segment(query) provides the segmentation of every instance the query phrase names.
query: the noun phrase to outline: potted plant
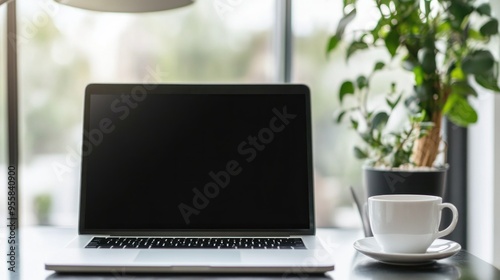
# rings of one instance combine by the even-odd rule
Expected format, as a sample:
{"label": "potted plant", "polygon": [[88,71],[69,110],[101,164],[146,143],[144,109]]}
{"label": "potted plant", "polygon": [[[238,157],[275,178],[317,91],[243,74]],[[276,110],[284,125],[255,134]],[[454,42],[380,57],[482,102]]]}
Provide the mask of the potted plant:
{"label": "potted plant", "polygon": [[[353,39],[347,42],[346,60],[358,52],[376,48],[385,48],[391,56],[391,62],[378,61],[371,66],[372,72],[343,82],[337,95],[343,107],[337,118],[337,122],[348,121],[364,142],[363,146],[354,148],[355,157],[367,160],[364,175],[368,196],[385,193],[419,193],[443,196],[447,163],[436,164],[436,157],[444,147],[440,132],[443,117],[460,126],[466,126],[477,121],[477,113],[469,102],[469,98],[477,97],[476,86],[498,92],[498,62],[486,46],[492,36],[498,35],[498,21],[492,17],[490,5],[486,3],[478,4],[473,0],[370,0],[362,3],[371,2],[380,17],[372,29],[352,31]],[[408,71],[414,75],[413,91],[409,93],[398,93],[398,83],[394,80],[391,89],[385,96],[385,106],[379,107],[370,106],[367,101],[371,82],[376,73],[385,69],[390,65],[399,64],[402,71]],[[343,0],[344,17],[340,20],[335,34],[329,38],[327,53],[334,51],[344,40],[346,27],[356,16],[356,0]],[[389,131],[386,126],[395,108],[403,102],[407,109],[409,119],[405,127],[395,131]],[[353,107],[345,107],[345,100],[354,97],[355,102]]]}
{"label": "potted plant", "polygon": [[52,206],[52,196],[48,193],[41,193],[37,195],[36,195],[33,202],[34,206],[35,215],[37,219],[39,225],[49,225],[50,223],[50,213]]}

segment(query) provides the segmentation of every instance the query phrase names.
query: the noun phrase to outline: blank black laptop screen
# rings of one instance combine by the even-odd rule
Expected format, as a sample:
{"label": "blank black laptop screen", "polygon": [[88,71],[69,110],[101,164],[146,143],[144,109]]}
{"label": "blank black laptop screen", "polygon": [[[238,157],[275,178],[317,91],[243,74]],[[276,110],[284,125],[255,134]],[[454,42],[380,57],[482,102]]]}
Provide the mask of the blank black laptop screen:
{"label": "blank black laptop screen", "polygon": [[146,87],[139,85],[91,85],[87,88],[83,144],[81,232],[104,231],[172,231],[259,230],[310,229],[312,222],[312,196],[309,92],[306,86],[218,86],[214,85],[178,86],[159,85]]}

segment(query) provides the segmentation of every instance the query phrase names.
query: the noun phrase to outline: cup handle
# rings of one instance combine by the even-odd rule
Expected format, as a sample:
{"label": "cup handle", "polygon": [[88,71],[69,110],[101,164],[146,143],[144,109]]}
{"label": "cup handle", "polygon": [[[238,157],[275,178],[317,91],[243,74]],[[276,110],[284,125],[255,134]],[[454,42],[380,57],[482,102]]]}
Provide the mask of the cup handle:
{"label": "cup handle", "polygon": [[443,203],[439,205],[441,211],[442,210],[445,208],[449,208],[452,212],[453,216],[451,224],[445,229],[437,233],[436,238],[439,238],[447,235],[451,233],[455,228],[458,221],[458,212],[456,208],[453,204],[449,203]]}

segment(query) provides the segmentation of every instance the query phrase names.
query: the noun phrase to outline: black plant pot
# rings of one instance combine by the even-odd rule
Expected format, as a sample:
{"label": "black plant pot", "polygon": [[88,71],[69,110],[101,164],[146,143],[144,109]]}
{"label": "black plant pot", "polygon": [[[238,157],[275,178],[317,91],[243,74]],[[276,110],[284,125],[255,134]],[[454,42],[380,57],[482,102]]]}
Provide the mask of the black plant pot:
{"label": "black plant pot", "polygon": [[447,167],[431,170],[423,170],[407,171],[383,169],[368,167],[364,167],[364,184],[366,191],[368,197],[376,195],[395,194],[416,194],[431,195],[443,197],[445,193]]}

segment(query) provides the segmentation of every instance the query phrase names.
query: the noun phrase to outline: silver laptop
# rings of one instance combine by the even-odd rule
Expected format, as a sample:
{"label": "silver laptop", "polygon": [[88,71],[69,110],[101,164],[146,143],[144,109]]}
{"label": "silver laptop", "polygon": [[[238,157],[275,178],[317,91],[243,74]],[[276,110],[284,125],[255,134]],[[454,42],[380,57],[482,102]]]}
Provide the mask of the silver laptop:
{"label": "silver laptop", "polygon": [[79,235],[61,251],[56,253],[45,262],[46,269],[62,272],[160,272],[319,273],[334,269],[334,262],[315,236],[311,131],[310,92],[305,85],[152,85],[130,84],[93,84],[86,88],[85,97],[79,225]]}

